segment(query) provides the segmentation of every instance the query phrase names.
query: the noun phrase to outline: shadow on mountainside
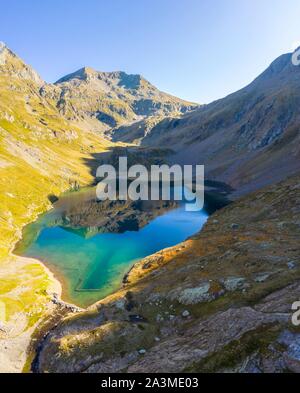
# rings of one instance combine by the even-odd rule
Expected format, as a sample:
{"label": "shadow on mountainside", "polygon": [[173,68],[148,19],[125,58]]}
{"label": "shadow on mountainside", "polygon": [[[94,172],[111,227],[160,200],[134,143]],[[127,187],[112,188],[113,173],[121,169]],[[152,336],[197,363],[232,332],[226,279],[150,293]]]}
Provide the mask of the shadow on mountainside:
{"label": "shadow on mountainside", "polygon": [[[170,149],[156,148],[147,148],[137,147],[112,147],[105,152],[95,153],[91,155],[91,158],[83,160],[85,164],[89,169],[90,173],[93,177],[94,181],[92,185],[96,185],[98,182],[96,175],[97,169],[100,165],[109,164],[113,166],[118,174],[119,162],[119,157],[127,157],[127,166],[129,167],[136,164],[143,165],[148,169],[150,169],[151,165],[159,165],[168,164],[168,158],[174,152]],[[229,185],[223,182],[209,179],[205,179],[205,194],[215,200],[215,204],[218,209],[222,207],[230,202],[230,194],[236,190]]]}
{"label": "shadow on mountainside", "polygon": [[161,165],[167,162],[167,157],[173,152],[169,149],[151,148],[143,148],[132,146],[134,147],[110,147],[107,151],[98,153],[93,153],[90,159],[85,159],[84,161],[85,165],[89,168],[91,175],[96,179],[96,175],[97,169],[100,165],[109,164],[113,166],[118,170],[119,164],[119,157],[127,157],[128,163],[128,167],[136,164],[145,165],[148,169],[152,165]]}

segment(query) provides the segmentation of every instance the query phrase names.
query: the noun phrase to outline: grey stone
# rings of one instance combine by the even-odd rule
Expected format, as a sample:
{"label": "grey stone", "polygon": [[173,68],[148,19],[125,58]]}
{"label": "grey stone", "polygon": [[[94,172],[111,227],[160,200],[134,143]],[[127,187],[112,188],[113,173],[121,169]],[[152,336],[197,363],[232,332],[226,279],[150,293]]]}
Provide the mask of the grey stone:
{"label": "grey stone", "polygon": [[255,277],[255,281],[258,283],[262,283],[266,281],[270,276],[270,273],[263,273],[259,274],[259,275]]}
{"label": "grey stone", "polygon": [[192,304],[196,304],[203,301],[207,301],[211,299],[212,297],[210,293],[209,294],[210,284],[208,283],[203,283],[203,284],[197,287],[193,288],[188,288],[183,290],[178,297],[178,301],[182,304],[186,304],[187,305]]}
{"label": "grey stone", "polygon": [[300,334],[290,332],[289,330],[285,330],[280,336],[278,340],[280,344],[284,344],[287,348],[283,355],[284,355],[285,364],[287,369],[295,373],[299,373],[300,371]]}
{"label": "grey stone", "polygon": [[121,299],[117,301],[116,301],[115,305],[117,309],[122,310],[126,309],[125,308],[125,300]]}
{"label": "grey stone", "polygon": [[288,269],[291,270],[295,269],[296,265],[295,262],[291,261],[287,263]]}
{"label": "grey stone", "polygon": [[242,289],[241,290],[245,288],[245,278],[241,277],[230,277],[228,278],[223,280],[223,283],[227,291],[234,291],[240,289]]}
{"label": "grey stone", "polygon": [[284,330],[286,331],[282,332],[278,340],[279,343],[287,346],[287,354],[292,358],[296,360],[300,361],[300,334],[290,332],[289,330]]}
{"label": "grey stone", "polygon": [[159,313],[156,317],[156,322],[160,322],[164,321],[163,315],[162,317]]}

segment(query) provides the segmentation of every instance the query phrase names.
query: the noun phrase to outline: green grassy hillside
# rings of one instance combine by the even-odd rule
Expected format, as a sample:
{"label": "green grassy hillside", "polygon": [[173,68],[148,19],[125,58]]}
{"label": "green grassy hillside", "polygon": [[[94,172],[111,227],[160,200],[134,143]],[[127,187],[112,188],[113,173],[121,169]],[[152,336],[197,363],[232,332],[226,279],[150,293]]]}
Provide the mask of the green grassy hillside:
{"label": "green grassy hillside", "polygon": [[[4,328],[5,336],[20,334],[40,318],[49,300],[49,292],[53,282],[41,264],[12,256],[12,251],[21,234],[23,226],[32,221],[41,213],[50,208],[49,195],[57,195],[73,186],[77,182],[81,184],[88,184],[93,180],[86,162],[92,159],[92,153],[104,151],[111,144],[88,130],[82,131],[73,124],[62,118],[51,100],[43,98],[40,93],[41,80],[34,71],[6,48],[0,53],[0,223],[0,321]],[[23,321],[17,329],[9,329],[16,319]]]}

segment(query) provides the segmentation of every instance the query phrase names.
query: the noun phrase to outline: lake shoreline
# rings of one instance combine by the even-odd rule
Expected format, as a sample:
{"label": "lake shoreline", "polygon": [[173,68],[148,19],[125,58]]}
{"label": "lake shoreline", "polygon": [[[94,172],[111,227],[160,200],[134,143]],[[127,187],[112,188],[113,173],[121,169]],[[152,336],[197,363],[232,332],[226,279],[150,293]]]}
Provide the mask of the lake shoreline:
{"label": "lake shoreline", "polygon": [[[12,271],[32,266],[38,266],[45,275],[47,280],[47,293],[42,296],[42,302],[43,310],[41,316],[37,316],[37,320],[33,325],[27,326],[30,317],[23,310],[18,313],[18,317],[14,322],[14,326],[7,328],[6,325],[11,326],[11,321],[6,321],[4,316],[4,323],[1,323],[0,340],[0,352],[2,356],[0,360],[0,373],[14,373],[31,372],[28,368],[28,359],[32,353],[30,349],[34,342],[35,332],[39,330],[41,325],[56,312],[58,307],[54,302],[65,303],[66,308],[74,308],[73,303],[63,302],[61,298],[63,289],[63,285],[52,270],[42,261],[37,258],[33,258],[17,255],[15,251],[17,244],[22,240],[23,234],[23,229],[28,225],[37,221],[39,217],[53,210],[53,204],[47,204],[45,199],[45,203],[39,207],[40,211],[29,218],[29,222],[19,226],[15,231],[16,236],[14,240],[7,248],[7,255],[4,257],[2,265],[3,274],[8,275]],[[71,191],[70,189],[61,190],[61,195]],[[12,328],[16,333],[11,334]]]}
{"label": "lake shoreline", "polygon": [[[51,270],[62,285],[61,298],[65,301],[85,308],[118,290],[135,261],[144,258],[161,250],[178,244],[199,231],[211,213],[228,203],[224,196],[211,191],[206,196],[205,205],[201,212],[190,212],[184,209],[184,202],[178,205],[167,201],[149,202],[105,203],[99,203],[90,195],[91,191],[88,188],[86,193],[74,193],[70,201],[69,194],[65,200],[62,196],[55,206],[55,210],[49,215],[44,215],[35,225],[30,224],[23,233],[24,237],[19,243],[18,254],[39,259]],[[136,221],[137,228],[131,228],[132,221]],[[86,230],[93,232],[85,234]],[[90,229],[92,224],[94,231]]]}
{"label": "lake shoreline", "polygon": [[[35,258],[20,257],[14,254],[13,251],[17,243],[22,239],[18,239],[11,250],[11,255],[15,258],[24,258],[22,260],[33,261],[43,267],[51,283],[51,291],[59,305],[59,307],[53,303],[53,298],[48,302],[49,309],[36,324],[30,335],[29,340],[24,341],[23,346],[24,350],[27,354],[27,359],[24,371],[29,372],[32,370],[28,368],[28,359],[35,360],[37,349],[40,342],[42,332],[42,336],[50,331],[56,323],[57,324],[62,318],[60,311],[60,307],[64,304],[67,310],[76,307],[71,301],[69,301],[65,283],[62,275],[53,269],[48,267],[47,263]],[[142,259],[134,263],[124,276],[120,283],[120,288],[117,288],[111,295],[121,289],[130,273],[139,262],[145,258]],[[83,311],[93,306],[94,303],[81,309]],[[54,323],[47,324],[49,318]],[[106,296],[103,298],[99,298],[96,302],[103,300]],[[68,310],[64,316],[71,312]],[[39,218],[38,215],[33,222]],[[53,206],[48,210],[48,211],[52,210]],[[47,210],[43,213],[42,214],[47,213]],[[177,247],[175,245],[171,247]]]}

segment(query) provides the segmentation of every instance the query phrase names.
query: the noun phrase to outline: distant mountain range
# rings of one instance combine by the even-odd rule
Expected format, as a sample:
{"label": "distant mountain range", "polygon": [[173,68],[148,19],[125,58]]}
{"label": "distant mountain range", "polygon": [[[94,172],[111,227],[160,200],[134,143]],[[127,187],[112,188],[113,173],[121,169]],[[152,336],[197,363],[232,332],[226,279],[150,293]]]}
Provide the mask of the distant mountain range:
{"label": "distant mountain range", "polygon": [[[129,75],[124,72],[99,72],[87,67],[81,69],[60,79],[54,84],[46,84],[38,74],[5,46],[1,43],[0,52],[0,76],[2,80],[2,101],[0,105],[0,116],[7,121],[17,117],[25,128],[34,130],[35,137],[73,139],[78,134],[75,128],[80,129],[79,133],[95,133],[103,143],[120,142],[139,144],[144,147],[168,148],[174,150],[169,161],[184,164],[191,163],[205,164],[207,178],[224,182],[236,189],[235,195],[240,195],[282,179],[300,170],[300,67],[292,64],[291,54],[282,55],[271,64],[262,74],[246,87],[224,98],[207,105],[199,105],[187,102],[160,91],[140,75]],[[5,88],[12,101],[16,92],[23,97],[25,107],[16,114],[12,105],[6,105]],[[51,127],[50,122],[45,118],[45,114],[68,126]],[[22,115],[24,108],[26,115]]]}
{"label": "distant mountain range", "polygon": [[99,72],[89,67],[85,67],[69,75],[63,77],[54,84],[47,84],[31,67],[27,65],[2,43],[0,56],[0,72],[8,75],[35,82],[40,89],[39,93],[43,99],[49,100],[54,104],[61,115],[68,120],[76,123],[82,128],[94,131],[103,131],[122,124],[144,119],[145,117],[154,116],[161,120],[164,116],[176,116],[187,112],[199,105],[179,99],[160,91],[140,75],[130,75],[123,72]]}

